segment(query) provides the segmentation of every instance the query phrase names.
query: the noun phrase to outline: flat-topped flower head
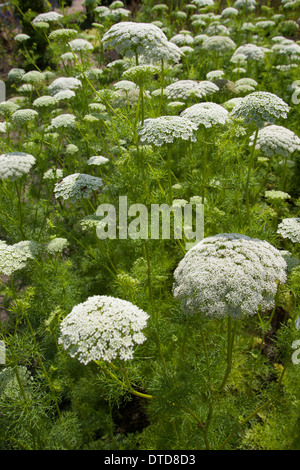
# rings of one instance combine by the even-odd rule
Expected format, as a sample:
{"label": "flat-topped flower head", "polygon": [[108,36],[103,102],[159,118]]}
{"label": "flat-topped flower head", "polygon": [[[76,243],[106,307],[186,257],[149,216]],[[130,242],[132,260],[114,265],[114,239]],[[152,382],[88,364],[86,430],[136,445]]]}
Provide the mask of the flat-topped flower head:
{"label": "flat-topped flower head", "polygon": [[193,3],[198,7],[200,8],[209,6],[213,6],[214,4],[214,0],[192,0],[192,4]]}
{"label": "flat-topped flower head", "polygon": [[223,10],[222,10],[221,14],[221,18],[232,18],[236,17],[239,13],[238,9],[237,9],[233,7],[228,7]]}
{"label": "flat-topped flower head", "polygon": [[263,47],[254,44],[248,43],[250,44],[245,44],[238,47],[235,51],[232,57],[233,61],[236,56],[244,55],[248,61],[257,61],[259,62],[264,60],[266,51]]}
{"label": "flat-topped flower head", "polygon": [[61,197],[65,200],[70,199],[71,201],[75,201],[82,198],[88,198],[92,192],[97,190],[103,186],[103,182],[101,178],[93,176],[86,174],[75,173],[66,177],[60,182],[55,185],[54,192],[56,198]]}
{"label": "flat-topped flower head", "polygon": [[12,114],[20,108],[21,107],[17,104],[11,101],[4,101],[0,103],[0,115],[4,116],[8,116]]}
{"label": "flat-topped flower head", "polygon": [[[258,132],[255,148],[262,151],[265,155],[269,156],[280,155],[286,157],[290,155],[295,151],[300,149],[300,140],[298,136],[292,131],[282,126],[275,125],[271,125],[265,127]],[[254,142],[254,134],[250,137],[250,141],[249,145],[252,146]]]}
{"label": "flat-topped flower head", "polygon": [[52,96],[63,90],[73,90],[78,88],[82,86],[82,82],[78,79],[74,77],[60,77],[56,79],[49,85],[48,89]]}
{"label": "flat-topped flower head", "polygon": [[43,73],[42,73],[38,71],[34,70],[28,72],[23,75],[22,80],[27,83],[34,84],[40,83],[44,81],[45,77],[44,77]]}
{"label": "flat-topped flower head", "polygon": [[207,80],[212,81],[217,80],[215,79],[219,79],[223,77],[224,77],[225,73],[223,70],[215,70],[208,72],[206,75]]}
{"label": "flat-topped flower head", "polygon": [[181,113],[181,117],[187,118],[188,119],[197,125],[197,127],[202,125],[207,128],[209,128],[215,125],[224,125],[227,121],[229,117],[228,111],[220,105],[212,102],[205,102],[203,103],[199,103],[187,108]]}
{"label": "flat-topped flower head", "polygon": [[16,83],[20,82],[25,73],[25,70],[21,68],[12,68],[8,73],[8,77],[9,81]]}
{"label": "flat-topped flower head", "polygon": [[278,202],[287,200],[291,198],[291,196],[287,193],[282,191],[276,190],[268,190],[266,191],[265,192],[265,198],[270,202]]}
{"label": "flat-topped flower head", "polygon": [[47,243],[46,248],[47,252],[48,252],[51,254],[55,254],[63,252],[69,245],[69,244],[68,240],[64,238],[56,237],[57,238],[53,238],[50,242]]}
{"label": "flat-topped flower head", "polygon": [[208,81],[204,81],[200,82],[193,80],[179,80],[167,86],[166,89],[168,99],[172,100],[182,100],[186,101],[192,98],[201,98],[207,95],[219,90],[219,87],[212,82]]}
{"label": "flat-topped flower head", "polygon": [[38,112],[34,110],[30,109],[19,109],[12,114],[11,118],[13,123],[21,125],[23,125],[30,122],[35,121],[38,116]]}
{"label": "flat-topped flower head", "polygon": [[204,239],[187,252],[174,272],[174,297],[182,302],[182,307],[187,314],[202,314],[212,317],[221,317],[229,315],[236,318],[240,318],[247,315],[253,315],[260,310],[264,311],[272,309],[275,303],[274,298],[277,291],[277,283],[286,283],[286,263],[279,251],[267,242],[239,234],[220,234]]}
{"label": "flat-topped flower head", "polygon": [[148,80],[152,77],[160,72],[160,68],[154,65],[149,64],[145,64],[143,65],[138,65],[130,68],[125,71],[122,76],[125,80],[129,80],[137,84],[141,84]]}
{"label": "flat-topped flower head", "polygon": [[170,40],[170,41],[180,47],[183,46],[189,46],[193,45],[194,41],[194,39],[192,35],[190,34],[179,34],[181,33],[174,35]]}
{"label": "flat-topped flower head", "polygon": [[216,35],[206,38],[202,45],[203,50],[214,51],[221,53],[225,53],[230,51],[234,51],[236,49],[236,45],[234,41],[230,38],[227,36]]}
{"label": "flat-topped flower head", "polygon": [[61,41],[66,41],[76,36],[78,32],[74,29],[64,28],[62,29],[58,29],[51,32],[48,37],[49,37],[50,40],[53,40],[58,42]]}
{"label": "flat-topped flower head", "polygon": [[88,161],[87,162],[88,165],[94,165],[99,166],[104,164],[108,162],[109,160],[109,159],[105,157],[98,155],[100,156],[94,156],[90,157]]}
{"label": "flat-topped flower head", "polygon": [[49,95],[45,95],[37,98],[33,101],[33,107],[40,109],[42,109],[51,108],[57,106],[58,102],[55,98]]}
{"label": "flat-topped flower head", "polygon": [[261,128],[267,123],[273,124],[278,119],[283,118],[287,118],[287,113],[289,112],[290,108],[281,98],[276,95],[269,92],[264,92],[260,91],[251,93],[243,98],[233,109],[231,114],[237,118],[243,118],[247,124],[254,124],[256,127]]}
{"label": "flat-topped flower head", "polygon": [[0,242],[0,273],[4,274],[9,276],[15,272],[26,267],[28,261],[35,258],[35,256],[39,253],[40,247],[36,242],[32,241],[22,241],[12,245],[7,245],[6,242]]}
{"label": "flat-topped flower head", "polygon": [[158,146],[160,146],[173,143],[176,139],[196,141],[194,133],[197,127],[194,123],[187,119],[179,116],[161,116],[161,117],[150,119],[145,119],[143,127],[139,130],[140,140],[142,143],[151,144]]}
{"label": "flat-topped flower head", "polygon": [[92,52],[94,48],[92,44],[88,41],[84,39],[78,38],[69,42],[68,44],[72,50],[72,51],[77,52]]}
{"label": "flat-topped flower head", "polygon": [[26,34],[20,33],[21,34],[17,34],[14,38],[18,43],[22,43],[28,41],[26,40],[30,39],[30,36]]}
{"label": "flat-topped flower head", "polygon": [[41,23],[49,23],[61,20],[63,17],[64,16],[54,11],[50,11],[52,12],[42,13],[40,14],[35,17],[32,21],[33,24]]}
{"label": "flat-topped flower head", "polygon": [[58,92],[53,95],[53,98],[58,101],[68,101],[76,96],[76,94],[73,90],[67,89],[65,89]]}
{"label": "flat-topped flower head", "polygon": [[113,84],[113,87],[117,90],[125,90],[123,91],[135,90],[138,88],[136,84],[133,81],[129,80],[122,80]]}
{"label": "flat-topped flower head", "polygon": [[60,329],[61,333],[59,339],[59,343],[67,350],[71,357],[76,358],[84,364],[94,361],[102,360],[110,362],[116,359],[120,359],[125,361],[133,358],[134,348],[138,345],[143,343],[147,339],[141,331],[147,326],[148,314],[130,302],[125,300],[108,296],[94,296],[89,298],[84,302],[79,304],[74,307],[69,315],[61,322]]}
{"label": "flat-topped flower head", "polygon": [[286,238],[290,240],[295,243],[300,243],[300,218],[286,218],[282,220],[282,221],[278,226],[277,233],[281,235],[282,235],[283,238]]}
{"label": "flat-topped flower head", "polygon": [[245,12],[253,12],[256,8],[257,3],[256,0],[236,0],[234,4],[234,8],[241,10]]}
{"label": "flat-topped flower head", "polygon": [[120,22],[112,26],[104,35],[102,40],[105,47],[113,47],[118,53],[132,57],[136,56],[136,54],[151,58],[156,53],[156,49],[167,45],[168,41],[166,36],[160,28],[151,23]]}
{"label": "flat-topped flower head", "polygon": [[50,125],[47,129],[48,133],[56,129],[72,129],[76,128],[76,118],[75,116],[71,114],[66,113],[58,116],[52,119]]}
{"label": "flat-topped flower head", "polygon": [[28,174],[34,164],[35,164],[36,160],[32,155],[22,152],[13,152],[11,153],[7,153],[0,155],[0,179],[6,179],[15,180],[21,177],[26,174]]}

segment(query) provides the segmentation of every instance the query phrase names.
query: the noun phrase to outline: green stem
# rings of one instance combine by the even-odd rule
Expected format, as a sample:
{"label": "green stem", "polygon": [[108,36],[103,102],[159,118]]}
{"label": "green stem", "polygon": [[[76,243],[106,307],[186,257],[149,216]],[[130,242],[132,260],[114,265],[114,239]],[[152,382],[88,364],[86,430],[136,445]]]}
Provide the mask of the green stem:
{"label": "green stem", "polygon": [[232,319],[230,315],[228,315],[228,332],[227,353],[227,366],[224,377],[222,383],[219,388],[219,392],[223,390],[230,374],[232,366],[232,356],[235,331],[237,323],[235,321],[234,328],[232,325]]}
{"label": "green stem", "polygon": [[246,204],[247,214],[248,224],[250,224],[250,190],[249,186],[250,180],[251,171],[253,168],[254,164],[254,160],[253,158],[258,135],[258,129],[256,129],[254,139],[251,150],[249,160],[247,175],[246,186]]}

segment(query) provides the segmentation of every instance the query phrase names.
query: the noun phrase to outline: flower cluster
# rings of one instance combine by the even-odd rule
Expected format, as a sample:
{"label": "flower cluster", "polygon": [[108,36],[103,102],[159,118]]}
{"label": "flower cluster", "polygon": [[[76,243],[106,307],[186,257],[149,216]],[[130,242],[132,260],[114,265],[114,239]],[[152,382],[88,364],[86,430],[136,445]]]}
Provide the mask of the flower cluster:
{"label": "flower cluster", "polygon": [[122,22],[114,25],[105,33],[102,40],[106,48],[108,44],[115,49],[118,53],[132,57],[136,54],[151,57],[155,56],[156,50],[163,46],[166,46],[168,42],[167,38],[161,29],[155,25],[151,23]]}
{"label": "flower cluster", "polygon": [[216,36],[213,36],[209,37],[203,42],[202,47],[204,50],[215,51],[219,52],[221,54],[226,52],[233,51],[236,49],[236,45],[234,41],[230,38],[227,36],[214,35]]}
{"label": "flower cluster", "polygon": [[60,182],[55,185],[54,192],[56,198],[61,197],[66,200],[69,199],[74,201],[82,198],[88,198],[90,194],[98,189],[103,186],[103,182],[101,178],[92,176],[87,174],[76,173],[66,177]]}
{"label": "flower cluster", "polygon": [[60,326],[61,334],[58,342],[67,350],[71,357],[76,357],[83,365],[95,360],[102,360],[110,362],[117,358],[125,361],[133,358],[134,348],[136,344],[141,344],[147,339],[141,331],[147,326],[148,314],[130,302],[121,299],[108,296],[94,296],[88,298],[86,301],[75,306],[71,312],[62,322]]}
{"label": "flower cluster", "polygon": [[37,117],[38,116],[38,112],[34,110],[30,109],[19,109],[12,114],[12,121],[16,124],[23,125],[30,122],[34,121]]}
{"label": "flower cluster", "polygon": [[34,164],[35,164],[36,160],[32,155],[22,152],[11,152],[13,153],[8,153],[0,155],[0,179],[6,179],[15,180],[21,177],[26,174],[28,174]]}
{"label": "flower cluster", "polygon": [[193,131],[197,129],[196,125],[187,119],[179,116],[162,116],[160,117],[151,119],[151,118],[145,120],[142,128],[139,132],[141,142],[158,146],[165,144],[173,143],[177,139],[196,141]]}
{"label": "flower cluster", "polygon": [[[268,156],[280,155],[287,157],[295,151],[300,149],[300,140],[298,136],[292,131],[282,126],[275,125],[271,125],[263,128],[264,129],[259,130],[256,142],[255,149],[258,149]],[[250,141],[249,145],[252,146],[254,142],[254,135],[250,136]]]}
{"label": "flower cluster", "polygon": [[52,82],[51,85],[49,85],[48,89],[52,96],[63,90],[71,90],[76,89],[82,86],[82,82],[78,79],[74,77],[59,77]]}
{"label": "flower cluster", "polygon": [[226,123],[228,119],[229,115],[228,111],[224,108],[216,103],[210,102],[206,102],[202,103],[199,103],[185,109],[181,114],[181,116],[188,119],[197,125],[198,128],[201,124],[207,128],[220,124],[222,125]]}
{"label": "flower cluster", "polygon": [[182,301],[182,305],[186,313],[192,314],[201,313],[212,317],[229,315],[233,317],[239,318],[245,315],[254,315],[260,309],[264,311],[271,309],[274,305],[274,297],[277,291],[277,282],[286,283],[286,263],[279,251],[267,242],[239,234],[220,234],[204,239],[187,252],[174,272],[174,297]]}
{"label": "flower cluster", "polygon": [[42,13],[40,14],[35,17],[32,21],[32,23],[36,25],[38,23],[45,23],[58,21],[63,18],[63,15],[60,14],[54,11],[50,11],[52,12]]}
{"label": "flower cluster", "polygon": [[71,114],[66,113],[60,115],[56,117],[51,120],[51,124],[48,128],[47,130],[51,132],[55,129],[60,129],[75,128],[76,126],[76,118],[75,116]]}
{"label": "flower cluster", "polygon": [[278,226],[277,233],[290,240],[295,243],[300,243],[300,218],[286,218],[282,220],[282,221]]}
{"label": "flower cluster", "polygon": [[187,100],[194,97],[200,98],[218,91],[219,87],[212,82],[208,81],[203,81],[199,82],[194,80],[179,80],[167,86],[166,89],[168,99],[173,100]]}
{"label": "flower cluster", "polygon": [[78,38],[69,42],[68,44],[70,47],[72,51],[77,52],[83,52],[81,51],[87,52],[91,52],[93,49],[93,45],[88,41],[84,39]]}
{"label": "flower cluster", "polygon": [[232,113],[233,116],[239,118],[243,118],[247,124],[254,124],[261,129],[265,123],[274,123],[276,119],[282,118],[286,118],[290,108],[281,98],[269,92],[264,92],[255,92],[251,93],[245,97],[233,108]]}
{"label": "flower cluster", "polygon": [[55,237],[57,238],[53,238],[46,246],[46,250],[51,254],[55,254],[60,253],[65,249],[68,247],[69,243],[67,239],[63,238]]}
{"label": "flower cluster", "polygon": [[5,241],[0,241],[0,272],[4,274],[9,276],[16,271],[21,269],[25,267],[29,259],[34,259],[40,250],[40,246],[36,242],[32,241],[24,241],[17,243],[13,245],[7,245]]}
{"label": "flower cluster", "polygon": [[238,55],[239,55],[243,54],[246,58],[247,60],[252,61],[259,61],[257,62],[264,60],[265,54],[265,49],[261,47],[254,44],[248,43],[250,44],[246,44],[242,45],[236,49],[233,55],[233,58]]}

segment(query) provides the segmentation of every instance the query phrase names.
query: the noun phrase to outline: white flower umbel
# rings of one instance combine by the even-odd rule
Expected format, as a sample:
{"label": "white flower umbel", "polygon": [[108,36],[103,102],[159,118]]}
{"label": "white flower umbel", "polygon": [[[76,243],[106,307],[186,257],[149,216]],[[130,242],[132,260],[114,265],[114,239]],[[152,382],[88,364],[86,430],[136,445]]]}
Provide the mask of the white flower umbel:
{"label": "white flower umbel", "polygon": [[205,239],[189,250],[174,272],[174,297],[182,302],[182,307],[187,314],[202,314],[212,317],[220,317],[229,316],[237,318],[256,314],[259,310],[264,311],[272,309],[275,303],[274,298],[277,291],[278,283],[286,283],[286,263],[279,251],[267,242],[239,234],[219,234]]}
{"label": "white flower umbel", "polygon": [[49,85],[48,89],[49,91],[52,96],[63,90],[73,90],[78,88],[82,86],[82,82],[78,79],[74,77],[60,77],[56,79]]}
{"label": "white flower umbel", "polygon": [[224,108],[216,103],[210,102],[205,102],[196,104],[184,110],[181,114],[181,116],[188,119],[197,125],[198,127],[202,125],[209,128],[215,125],[223,125],[227,122],[229,115],[228,111]]}
{"label": "white flower umbel", "polygon": [[140,55],[150,58],[156,57],[156,53],[159,48],[168,44],[168,39],[161,29],[155,25],[151,23],[122,22],[114,25],[105,33],[102,40],[105,47],[109,46],[115,49],[118,53],[132,57],[136,57]]}
{"label": "white flower umbel", "polygon": [[255,124],[256,127],[261,128],[263,127],[265,123],[274,123],[276,119],[283,118],[287,118],[287,114],[291,108],[281,98],[276,95],[269,92],[264,92],[260,91],[251,93],[242,99],[232,110],[232,115],[237,118],[243,118],[247,124]]}
{"label": "white flower umbel", "polygon": [[21,269],[25,267],[29,259],[33,259],[38,254],[40,247],[36,242],[32,241],[23,241],[12,245],[8,245],[4,242],[0,242],[0,272],[8,276]]}
{"label": "white flower umbel", "polygon": [[[270,156],[280,155],[282,156],[287,157],[297,150],[300,150],[300,140],[298,136],[292,131],[282,126],[275,125],[271,125],[265,127],[258,132],[255,148],[261,150],[265,155]],[[254,139],[254,134],[250,137],[250,141],[249,145],[252,147]]]}
{"label": "white flower umbel", "polygon": [[221,54],[231,51],[233,51],[236,49],[236,45],[234,41],[230,38],[226,36],[215,35],[217,36],[212,36],[207,38],[203,43],[202,45],[202,49],[210,51],[215,51]]}
{"label": "white flower umbel", "polygon": [[92,52],[93,50],[93,45],[88,41],[84,39],[78,38],[69,42],[68,44],[72,50],[72,51],[77,52]]}
{"label": "white flower umbel", "polygon": [[44,109],[53,107],[57,106],[58,102],[54,97],[46,95],[42,96],[41,96],[35,99],[33,103],[33,107],[40,109]]}
{"label": "white flower umbel", "polygon": [[56,117],[51,120],[51,124],[47,129],[48,133],[56,129],[69,129],[76,128],[76,118],[74,115],[66,113]]}
{"label": "white flower umbel", "polygon": [[11,120],[12,118],[13,123],[21,125],[24,125],[35,120],[38,116],[38,112],[34,110],[30,109],[22,109],[15,111],[12,115]]}
{"label": "white flower umbel", "polygon": [[242,45],[236,49],[233,55],[233,59],[234,61],[234,57],[242,54],[243,55],[250,61],[259,61],[257,62],[264,60],[265,54],[266,51],[262,47],[249,43],[251,44],[246,44]]}
{"label": "white flower umbel", "polygon": [[208,81],[204,81],[200,82],[193,80],[179,80],[167,86],[166,89],[168,99],[172,100],[187,100],[194,97],[201,98],[207,95],[219,90],[219,87],[213,83]]}
{"label": "white flower umbel", "polygon": [[49,38],[50,40],[59,41],[66,41],[76,36],[77,35],[77,31],[74,29],[62,28],[64,29],[58,29],[53,31],[49,34]]}
{"label": "white flower umbel", "polygon": [[281,235],[282,235],[283,238],[286,238],[290,240],[295,243],[300,243],[300,218],[286,218],[282,220],[282,221],[278,226],[277,233]]}
{"label": "white flower umbel", "polygon": [[144,125],[139,132],[141,142],[158,146],[173,143],[176,139],[181,139],[186,141],[191,140],[195,143],[196,139],[193,132],[197,129],[196,125],[187,119],[179,116],[162,116],[160,117],[151,119],[151,118],[145,120]]}
{"label": "white flower umbel", "polygon": [[46,245],[46,250],[51,254],[55,254],[60,253],[68,247],[69,243],[67,239],[57,237],[53,239]]}
{"label": "white flower umbel", "polygon": [[42,22],[43,23],[53,22],[61,20],[63,17],[64,16],[54,11],[50,11],[52,12],[42,13],[40,14],[35,17],[32,21],[33,24],[40,23]]}
{"label": "white flower umbel", "polygon": [[251,12],[255,10],[256,8],[257,3],[256,0],[236,0],[234,4],[234,8],[246,12]]}
{"label": "white flower umbel", "polygon": [[15,180],[21,177],[26,174],[28,174],[34,164],[35,164],[36,160],[32,155],[22,152],[11,152],[13,153],[8,153],[0,155],[0,179],[6,179]]}
{"label": "white flower umbel", "polygon": [[66,177],[60,182],[55,185],[54,192],[56,198],[61,197],[66,200],[69,199],[72,201],[75,201],[82,198],[88,198],[92,192],[97,190],[103,186],[103,182],[101,178],[92,176],[87,174],[76,173]]}
{"label": "white flower umbel", "polygon": [[148,314],[128,301],[108,296],[94,296],[89,298],[84,302],[75,306],[71,312],[62,322],[60,326],[61,333],[59,339],[59,343],[67,350],[71,357],[76,358],[84,364],[94,361],[102,360],[110,362],[118,358],[125,361],[133,358],[134,349],[137,344],[141,344],[147,339],[141,331],[147,326]]}
{"label": "white flower umbel", "polygon": [[43,73],[34,70],[28,72],[23,75],[22,80],[27,83],[33,84],[37,84],[43,82],[45,78],[43,74]]}
{"label": "white flower umbel", "polygon": [[108,158],[101,156],[92,156],[87,162],[88,165],[94,165],[99,166],[104,164],[108,162],[109,160]]}
{"label": "white flower umbel", "polygon": [[64,89],[66,90],[62,90],[57,93],[54,94],[53,98],[54,98],[58,101],[67,101],[76,96],[75,92],[74,91],[69,89]]}

